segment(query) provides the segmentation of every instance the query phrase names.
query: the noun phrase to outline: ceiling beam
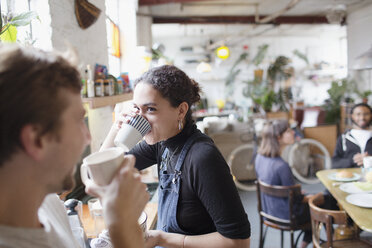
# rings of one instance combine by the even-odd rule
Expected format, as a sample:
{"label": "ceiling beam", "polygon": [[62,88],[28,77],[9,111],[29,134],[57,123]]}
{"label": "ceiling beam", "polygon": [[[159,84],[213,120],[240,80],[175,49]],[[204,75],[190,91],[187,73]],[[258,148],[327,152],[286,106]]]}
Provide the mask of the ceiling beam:
{"label": "ceiling beam", "polygon": [[152,5],[162,4],[175,3],[187,3],[194,2],[209,1],[207,0],[139,0],[139,6]]}
{"label": "ceiling beam", "polygon": [[[172,17],[168,16],[153,16],[153,24],[175,23],[186,24],[260,24],[255,22],[255,16],[250,16],[184,16],[176,16]],[[281,16],[274,19],[270,22],[264,24],[278,24],[276,25],[285,24],[329,24],[325,16]],[[260,19],[266,17],[264,16],[260,16]]]}

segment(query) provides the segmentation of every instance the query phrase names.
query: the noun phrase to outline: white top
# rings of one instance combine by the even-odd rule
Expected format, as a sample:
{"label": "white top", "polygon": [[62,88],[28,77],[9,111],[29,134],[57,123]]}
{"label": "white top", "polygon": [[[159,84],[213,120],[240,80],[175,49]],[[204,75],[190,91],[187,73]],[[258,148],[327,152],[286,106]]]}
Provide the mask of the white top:
{"label": "white top", "polygon": [[56,194],[51,194],[46,196],[43,203],[38,212],[39,219],[43,226],[43,228],[25,228],[5,226],[0,225],[0,247],[34,248],[75,248],[80,247],[73,235],[64,206],[59,198]]}
{"label": "white top", "polygon": [[361,149],[361,152],[364,152],[365,150],[366,145],[368,140],[372,137],[372,132],[369,130],[364,130],[352,129],[350,132],[352,136],[356,139]]}

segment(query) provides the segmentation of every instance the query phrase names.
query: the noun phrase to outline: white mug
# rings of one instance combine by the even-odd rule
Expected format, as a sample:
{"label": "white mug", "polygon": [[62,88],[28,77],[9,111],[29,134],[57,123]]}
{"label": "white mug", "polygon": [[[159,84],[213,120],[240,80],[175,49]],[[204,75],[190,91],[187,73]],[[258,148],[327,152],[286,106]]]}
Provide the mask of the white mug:
{"label": "white mug", "polygon": [[119,147],[112,147],[99,152],[94,153],[84,158],[80,169],[82,182],[86,185],[88,181],[93,181],[96,185],[102,186],[106,185],[110,183],[115,173],[123,161],[124,157],[124,150]]}
{"label": "white mug", "polygon": [[372,168],[372,156],[367,156],[363,158],[363,167],[366,168]]}
{"label": "white mug", "polygon": [[126,152],[133,148],[151,129],[151,125],[149,123],[146,118],[140,115],[136,115],[136,116],[130,118],[128,123],[123,123],[114,140],[114,144],[118,147],[122,147],[124,150]]}
{"label": "white mug", "polygon": [[147,228],[147,214],[144,212],[142,212],[138,220],[138,224],[139,224],[143,234],[143,237],[145,237]]}

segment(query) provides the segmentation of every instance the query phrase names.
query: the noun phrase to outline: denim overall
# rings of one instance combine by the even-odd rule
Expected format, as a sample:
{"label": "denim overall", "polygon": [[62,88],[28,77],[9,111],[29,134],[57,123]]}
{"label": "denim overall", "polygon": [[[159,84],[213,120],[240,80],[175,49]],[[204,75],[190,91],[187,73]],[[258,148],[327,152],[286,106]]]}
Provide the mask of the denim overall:
{"label": "denim overall", "polygon": [[159,197],[158,214],[157,229],[167,232],[175,233],[186,234],[179,226],[176,219],[178,200],[179,198],[181,171],[183,163],[188,151],[193,143],[196,139],[204,135],[200,133],[194,133],[186,142],[183,147],[177,161],[175,168],[175,172],[172,174],[167,174],[167,167],[165,161],[169,152],[167,148],[165,150],[162,155],[162,160],[159,173]]}

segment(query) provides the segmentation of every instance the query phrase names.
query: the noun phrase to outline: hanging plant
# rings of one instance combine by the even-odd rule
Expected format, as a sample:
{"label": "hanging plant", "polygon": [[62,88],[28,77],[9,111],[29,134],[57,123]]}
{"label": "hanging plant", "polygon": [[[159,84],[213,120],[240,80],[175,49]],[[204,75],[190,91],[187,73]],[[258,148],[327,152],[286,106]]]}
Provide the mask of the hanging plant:
{"label": "hanging plant", "polygon": [[290,59],[288,57],[282,56],[278,56],[275,61],[275,62],[270,65],[268,69],[268,77],[269,79],[272,83],[279,79],[280,80],[284,79],[284,80],[288,79],[291,75],[291,73],[287,72],[285,69],[286,66],[290,63]]}
{"label": "hanging plant", "polygon": [[268,44],[264,44],[258,47],[258,51],[254,58],[253,57],[252,63],[257,67],[261,64],[265,57],[266,56],[269,45]]}

